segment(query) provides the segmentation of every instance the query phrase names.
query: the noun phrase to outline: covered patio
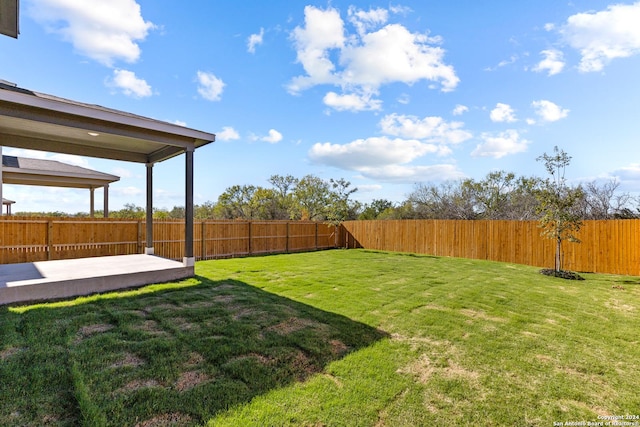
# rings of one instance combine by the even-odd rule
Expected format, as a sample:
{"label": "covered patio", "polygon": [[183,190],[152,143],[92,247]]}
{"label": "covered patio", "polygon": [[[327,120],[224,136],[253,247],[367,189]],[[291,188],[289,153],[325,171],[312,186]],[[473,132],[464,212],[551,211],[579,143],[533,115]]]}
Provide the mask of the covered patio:
{"label": "covered patio", "polygon": [[[194,276],[193,219],[194,153],[196,149],[214,141],[214,134],[95,105],[82,103],[24,89],[0,80],[0,150],[4,146],[140,163],[146,165],[146,238],[144,254],[125,256],[126,262],[120,257],[90,258],[82,260],[64,260],[22,264],[0,265],[0,304],[41,299],[58,298],[80,295],[185,278]],[[185,158],[185,249],[182,263],[154,257],[153,224],[153,168],[155,164],[182,154]],[[52,271],[83,270],[91,274],[61,278]],[[2,173],[0,169],[0,199],[2,199]]]}
{"label": "covered patio", "polygon": [[109,212],[109,185],[119,180],[118,176],[60,162],[51,160],[26,158],[14,156],[2,155],[2,169],[0,173],[2,177],[1,184],[61,187],[88,189],[90,194],[89,201],[89,213],[92,218],[95,214],[95,189],[103,187],[103,216],[107,219]]}
{"label": "covered patio", "polygon": [[0,211],[0,216],[2,216],[5,208],[6,208],[6,215],[11,215],[11,208],[14,203],[15,205],[15,201],[3,198],[2,199],[2,205]]}

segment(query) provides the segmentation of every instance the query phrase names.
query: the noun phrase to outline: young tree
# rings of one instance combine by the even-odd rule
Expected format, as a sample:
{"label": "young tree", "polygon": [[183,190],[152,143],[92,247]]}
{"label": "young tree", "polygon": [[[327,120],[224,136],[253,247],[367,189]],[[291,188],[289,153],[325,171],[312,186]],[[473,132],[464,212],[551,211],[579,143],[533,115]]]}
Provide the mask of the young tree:
{"label": "young tree", "polygon": [[351,195],[357,191],[357,188],[350,188],[351,183],[342,178],[337,180],[331,179],[329,181],[331,188],[329,198],[329,203],[327,207],[326,218],[330,224],[337,226],[344,221],[355,218],[357,215],[356,211],[357,211],[361,205],[349,199]]}
{"label": "young tree", "polygon": [[556,241],[554,270],[558,276],[562,269],[562,242],[566,240],[577,243],[581,242],[576,236],[582,224],[581,218],[576,208],[577,203],[584,197],[581,187],[573,188],[567,186],[565,175],[566,167],[570,164],[571,158],[568,154],[556,146],[553,155],[544,154],[536,159],[543,162],[547,171],[551,176],[544,181],[542,188],[538,193],[540,218],[540,226],[543,230],[541,234]]}

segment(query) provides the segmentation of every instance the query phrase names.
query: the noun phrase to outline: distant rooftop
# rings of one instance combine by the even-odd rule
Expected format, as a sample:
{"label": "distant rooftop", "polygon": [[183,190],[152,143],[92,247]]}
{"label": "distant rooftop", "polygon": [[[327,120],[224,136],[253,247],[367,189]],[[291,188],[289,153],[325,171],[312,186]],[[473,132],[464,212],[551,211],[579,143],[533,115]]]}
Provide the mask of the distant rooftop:
{"label": "distant rooftop", "polygon": [[5,155],[2,156],[3,176],[3,182],[7,184],[15,184],[80,188],[93,188],[102,187],[120,179],[118,176],[113,175],[78,166],[73,165],[53,160],[36,159]]}

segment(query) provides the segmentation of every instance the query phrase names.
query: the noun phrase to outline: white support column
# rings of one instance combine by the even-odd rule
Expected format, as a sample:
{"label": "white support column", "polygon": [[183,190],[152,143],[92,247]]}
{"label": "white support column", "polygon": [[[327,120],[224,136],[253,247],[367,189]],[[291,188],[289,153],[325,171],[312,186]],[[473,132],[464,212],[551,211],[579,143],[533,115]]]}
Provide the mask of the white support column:
{"label": "white support column", "polygon": [[153,236],[153,193],[153,163],[147,163],[146,166],[146,241],[145,254],[150,255],[154,255]]}
{"label": "white support column", "polygon": [[195,265],[194,248],[194,200],[194,167],[193,163],[194,155],[194,147],[188,147],[185,153],[186,160],[185,169],[186,174],[185,179],[185,246],[183,262],[185,267],[192,267]]}
{"label": "white support column", "polygon": [[109,184],[106,184],[104,187],[103,211],[103,216],[104,218],[108,218],[109,214],[109,206],[108,202],[109,198]]}

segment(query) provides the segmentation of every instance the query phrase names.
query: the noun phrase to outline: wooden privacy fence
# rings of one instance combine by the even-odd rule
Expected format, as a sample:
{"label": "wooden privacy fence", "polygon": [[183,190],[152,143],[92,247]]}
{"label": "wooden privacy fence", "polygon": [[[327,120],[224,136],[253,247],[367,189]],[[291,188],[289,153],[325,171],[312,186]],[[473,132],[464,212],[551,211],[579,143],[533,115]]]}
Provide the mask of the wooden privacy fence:
{"label": "wooden privacy fence", "polygon": [[[2,217],[0,221],[0,264],[89,257],[134,254],[143,253],[146,242],[146,222],[142,220]],[[198,260],[262,254],[296,252],[332,248],[336,246],[336,228],[319,223],[306,221],[242,221],[196,220],[194,224],[194,255]],[[171,259],[182,260],[184,253],[184,220],[154,220],[153,226],[154,248],[157,255]]]}
{"label": "wooden privacy fence", "polygon": [[[550,268],[554,267],[555,242],[541,236],[537,221],[460,220],[381,220],[377,221],[351,221],[343,223],[341,240],[345,246],[371,249],[490,260]],[[563,242],[564,269],[582,272],[597,272],[640,276],[640,220],[613,220],[593,221],[585,221],[579,235],[582,244]]]}

